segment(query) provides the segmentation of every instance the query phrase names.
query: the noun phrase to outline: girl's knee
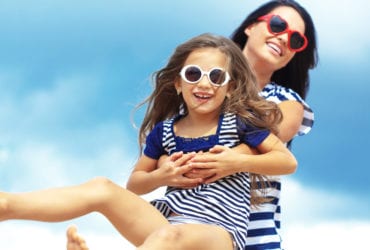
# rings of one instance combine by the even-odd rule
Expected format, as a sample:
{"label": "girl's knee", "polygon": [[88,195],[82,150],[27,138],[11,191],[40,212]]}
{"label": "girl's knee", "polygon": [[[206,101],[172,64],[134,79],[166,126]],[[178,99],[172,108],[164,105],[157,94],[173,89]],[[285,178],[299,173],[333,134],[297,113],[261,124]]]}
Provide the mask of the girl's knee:
{"label": "girl's knee", "polygon": [[96,177],[90,180],[85,184],[87,188],[97,196],[97,200],[101,202],[105,202],[105,201],[115,197],[116,190],[122,187],[120,187],[116,184],[107,178],[105,177]]}
{"label": "girl's knee", "polygon": [[161,228],[150,235],[147,239],[145,243],[147,245],[160,247],[163,249],[167,249],[168,247],[172,247],[178,245],[183,237],[183,230],[180,228],[174,225],[168,225]]}
{"label": "girl's knee", "polygon": [[170,241],[174,242],[178,242],[180,238],[181,239],[184,232],[182,231],[180,227],[173,225],[168,225],[158,230],[157,234],[157,238],[158,237],[168,242]]}

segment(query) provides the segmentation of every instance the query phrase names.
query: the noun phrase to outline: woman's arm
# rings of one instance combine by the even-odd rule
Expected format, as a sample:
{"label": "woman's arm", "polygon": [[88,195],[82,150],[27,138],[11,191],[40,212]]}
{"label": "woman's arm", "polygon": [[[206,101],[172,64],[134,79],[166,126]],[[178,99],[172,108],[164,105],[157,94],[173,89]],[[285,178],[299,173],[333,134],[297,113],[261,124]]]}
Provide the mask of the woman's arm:
{"label": "woman's arm", "polygon": [[239,172],[248,172],[266,175],[291,174],[296,170],[297,162],[295,158],[292,154],[279,139],[275,135],[271,134],[257,147],[259,154],[248,154],[237,152],[239,149],[234,150],[224,146],[215,146],[209,153],[196,155],[193,159],[190,164],[194,169],[190,171],[190,173],[185,175],[190,178],[203,177],[208,184],[229,175]]}
{"label": "woman's arm", "polygon": [[[185,175],[190,178],[202,177],[206,178],[212,175],[207,169],[219,168],[220,170],[227,171],[231,174],[235,173],[235,169],[239,166],[245,166],[245,160],[248,154],[258,154],[262,153],[243,144],[241,144],[231,149],[221,146],[217,146],[210,150],[210,154],[205,154],[197,155],[192,161],[192,166],[199,169],[192,170],[189,174]],[[291,140],[297,133],[302,122],[304,109],[302,104],[297,101],[283,101],[278,105],[283,115],[283,120],[279,125],[279,133],[277,136],[281,141],[285,143]],[[258,168],[251,166],[247,169],[248,172],[265,175],[282,175],[289,174],[293,172],[291,168],[284,166],[270,166],[266,165]],[[227,166],[231,168],[226,170]]]}
{"label": "woman's arm", "polygon": [[278,105],[283,115],[283,119],[278,128],[279,129],[279,133],[277,135],[281,141],[285,143],[291,140],[297,134],[300,127],[302,123],[304,110],[303,105],[297,101],[284,101],[278,104]]}

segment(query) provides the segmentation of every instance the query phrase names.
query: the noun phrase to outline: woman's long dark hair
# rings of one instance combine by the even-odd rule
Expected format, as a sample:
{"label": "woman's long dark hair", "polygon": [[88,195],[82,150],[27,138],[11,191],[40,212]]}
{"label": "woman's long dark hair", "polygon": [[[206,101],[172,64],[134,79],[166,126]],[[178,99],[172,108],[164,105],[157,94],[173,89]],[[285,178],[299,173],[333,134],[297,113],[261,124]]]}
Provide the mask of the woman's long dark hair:
{"label": "woman's long dark hair", "polygon": [[244,31],[247,27],[256,22],[259,17],[267,14],[277,7],[284,6],[290,7],[296,10],[302,18],[305,24],[305,35],[308,40],[308,45],[306,49],[295,54],[291,61],[284,67],[274,72],[270,80],[282,86],[292,89],[300,95],[304,99],[306,98],[310,83],[309,78],[309,70],[317,66],[318,59],[315,28],[311,17],[307,11],[299,4],[292,0],[272,0],[261,6],[250,14],[246,18],[236,30],[232,33],[231,38],[243,50],[248,39]]}

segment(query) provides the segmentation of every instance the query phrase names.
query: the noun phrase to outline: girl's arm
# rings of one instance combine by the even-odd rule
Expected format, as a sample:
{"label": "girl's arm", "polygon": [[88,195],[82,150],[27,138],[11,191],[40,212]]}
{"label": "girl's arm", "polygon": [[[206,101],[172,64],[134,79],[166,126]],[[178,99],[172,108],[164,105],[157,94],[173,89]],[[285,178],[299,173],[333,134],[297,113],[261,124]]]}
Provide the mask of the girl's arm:
{"label": "girl's arm", "polygon": [[131,191],[139,195],[145,194],[150,192],[161,186],[160,181],[160,177],[159,179],[155,172],[156,168],[157,160],[148,157],[143,154],[139,159],[134,168],[128,180],[126,188]]}
{"label": "girl's arm", "polygon": [[163,186],[172,186],[186,188],[194,187],[203,181],[201,178],[193,178],[191,179],[184,177],[184,173],[191,171],[191,165],[184,164],[194,156],[194,153],[184,155],[180,152],[178,152],[164,160],[160,168],[157,168],[158,160],[153,159],[144,155],[141,156],[135,166],[127,182],[127,189],[139,195],[145,194]]}

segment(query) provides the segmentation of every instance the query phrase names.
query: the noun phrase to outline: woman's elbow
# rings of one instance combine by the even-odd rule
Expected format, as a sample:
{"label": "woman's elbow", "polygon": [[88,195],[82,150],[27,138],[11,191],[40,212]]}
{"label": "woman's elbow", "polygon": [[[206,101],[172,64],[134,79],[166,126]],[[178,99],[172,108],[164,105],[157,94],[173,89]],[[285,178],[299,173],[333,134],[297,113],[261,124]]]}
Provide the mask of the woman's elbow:
{"label": "woman's elbow", "polygon": [[292,174],[296,172],[298,166],[298,162],[295,157],[292,156],[287,167],[288,173],[288,174]]}

